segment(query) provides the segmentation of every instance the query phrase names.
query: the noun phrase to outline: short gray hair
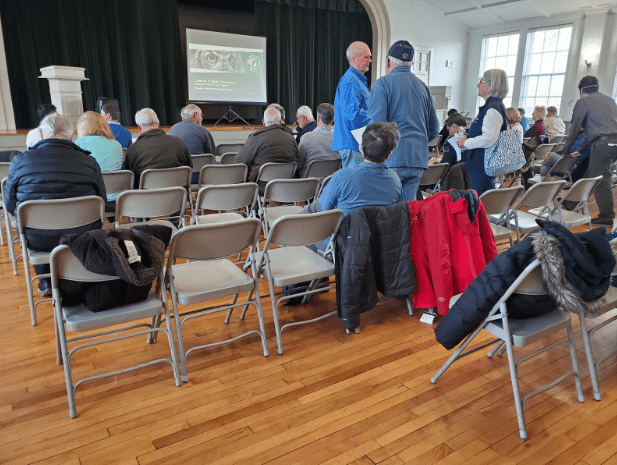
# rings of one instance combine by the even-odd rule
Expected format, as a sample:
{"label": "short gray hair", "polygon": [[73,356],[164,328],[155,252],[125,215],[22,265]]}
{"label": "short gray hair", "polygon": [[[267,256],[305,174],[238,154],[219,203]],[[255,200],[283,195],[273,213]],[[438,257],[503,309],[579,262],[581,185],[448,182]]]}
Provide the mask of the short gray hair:
{"label": "short gray hair", "polygon": [[137,125],[142,126],[146,126],[159,125],[160,123],[157,115],[153,109],[149,108],[144,108],[136,112],[135,117],[135,121]]}
{"label": "short gray hair", "polygon": [[187,104],[181,111],[181,117],[184,119],[190,117],[195,113],[197,112],[201,113],[201,108],[194,104]]}
{"label": "short gray hair", "polygon": [[403,61],[399,59],[388,55],[388,58],[391,64],[394,65],[403,65],[409,67],[411,67],[412,62],[408,61]]}
{"label": "short gray hair", "polygon": [[490,87],[490,96],[496,97],[502,99],[506,97],[509,91],[508,79],[506,74],[504,70],[498,69],[492,69],[485,71],[485,72],[482,78]]}
{"label": "short gray hair", "polygon": [[300,106],[297,110],[296,115],[299,115],[307,117],[309,119],[313,120],[314,118],[311,108],[306,105],[302,105],[304,106]]}
{"label": "short gray hair", "polygon": [[59,136],[64,139],[71,140],[74,133],[74,128],[71,122],[65,117],[59,114],[54,113],[45,117],[40,123],[39,127],[43,139],[47,139]]}
{"label": "short gray hair", "polygon": [[276,103],[272,103],[266,108],[274,108],[278,110],[280,115],[280,119],[283,123],[285,120],[285,110],[280,104]]}
{"label": "short gray hair", "polygon": [[281,123],[281,115],[279,110],[273,106],[269,106],[264,112],[263,119],[266,126],[277,124]]}
{"label": "short gray hair", "polygon": [[353,48],[349,47],[346,51],[346,57],[348,61],[349,63],[353,57],[354,59],[358,54],[358,50],[355,48]]}

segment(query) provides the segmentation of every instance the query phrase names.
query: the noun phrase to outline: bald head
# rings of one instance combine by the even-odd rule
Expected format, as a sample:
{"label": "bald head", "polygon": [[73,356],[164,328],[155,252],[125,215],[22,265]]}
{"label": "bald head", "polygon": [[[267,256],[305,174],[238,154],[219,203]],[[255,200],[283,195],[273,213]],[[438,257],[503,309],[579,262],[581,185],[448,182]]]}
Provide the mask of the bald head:
{"label": "bald head", "polygon": [[371,61],[371,53],[370,49],[366,43],[360,41],[356,41],[349,45],[346,54],[349,64],[362,74],[366,73],[368,71]]}

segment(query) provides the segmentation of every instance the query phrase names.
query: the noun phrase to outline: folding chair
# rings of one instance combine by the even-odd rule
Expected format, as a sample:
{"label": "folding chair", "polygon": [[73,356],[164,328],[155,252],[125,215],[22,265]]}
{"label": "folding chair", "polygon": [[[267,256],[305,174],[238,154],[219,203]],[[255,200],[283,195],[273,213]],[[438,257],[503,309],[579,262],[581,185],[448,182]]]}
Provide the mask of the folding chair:
{"label": "folding chair", "polygon": [[[283,353],[282,338],[282,331],[286,328],[318,321],[336,314],[336,310],[309,320],[296,321],[280,326],[278,311],[279,304],[284,300],[290,298],[309,295],[328,289],[335,289],[334,284],[324,287],[315,287],[322,278],[328,278],[334,274],[334,264],[306,246],[334,237],[342,221],[344,214],[341,210],[336,209],[317,213],[284,216],[275,221],[267,236],[263,253],[258,255],[258,271],[267,278],[272,306],[279,355]],[[309,286],[302,286],[292,291],[288,290],[286,295],[280,296],[286,292],[274,293],[274,286],[284,287],[293,285],[311,281]],[[277,244],[280,248],[272,248]]]}
{"label": "folding chair", "polygon": [[225,153],[229,152],[233,152],[237,153],[243,146],[245,144],[241,143],[224,143],[217,145],[217,146],[215,150],[215,155],[220,156],[221,156]]}
{"label": "folding chair", "polygon": [[534,161],[531,168],[533,172],[539,172],[542,163],[547,155],[552,152],[556,144],[541,144],[535,148],[533,157]]}
{"label": "folding chair", "polygon": [[[557,203],[549,215],[552,220],[560,223],[566,227],[569,228],[587,223],[589,231],[591,228],[591,218],[588,208],[587,200],[592,191],[602,178],[602,176],[598,176],[594,178],[585,178],[581,179],[572,185]],[[544,213],[541,208],[537,209],[531,209],[526,213],[540,215]],[[566,202],[574,203],[573,208],[565,209]]]}
{"label": "folding chair", "polygon": [[235,164],[235,158],[237,154],[237,152],[225,152],[220,156],[219,165]]}
{"label": "folding chair", "polygon": [[139,189],[154,189],[177,186],[184,187],[190,186],[192,171],[190,167],[186,166],[179,166],[179,167],[156,169],[148,169],[143,171],[140,177]]}
{"label": "folding chair", "polygon": [[528,184],[534,184],[540,182],[553,181],[563,179],[567,182],[565,187],[568,187],[572,185],[571,173],[578,161],[578,156],[570,157],[560,157],[552,166],[545,176],[537,175],[528,180]]}
{"label": "folding chair", "polygon": [[217,165],[207,165],[203,167],[200,173],[199,186],[200,189],[205,186],[210,185],[233,184],[242,183],[246,180],[248,169],[247,165],[241,163],[239,164]]}
{"label": "folding chair", "polygon": [[[0,215],[0,245],[5,245],[4,238],[3,227],[2,222],[4,221],[8,231],[9,221],[4,210],[4,204],[3,199],[1,199],[0,205],[0,209],[3,211]],[[10,162],[0,162],[0,180],[1,180],[7,177],[9,172]]]}
{"label": "folding chair", "polygon": [[[213,165],[215,162],[215,156],[212,154],[192,154],[191,157],[193,164],[191,179],[191,191],[196,192],[199,190],[199,178],[201,170],[204,166],[209,165]],[[192,182],[194,177],[198,182]]]}
{"label": "folding chair", "polygon": [[485,208],[485,210],[491,224],[491,228],[496,241],[504,239],[508,239],[511,247],[513,244],[512,234],[511,230],[503,226],[508,223],[511,217],[511,207],[519,196],[525,189],[521,186],[497,189],[492,189],[485,192],[480,198]]}
{"label": "folding chair", "polygon": [[[106,190],[108,201],[116,202],[115,201],[120,193],[133,188],[134,184],[134,172],[127,170],[114,171],[102,172],[102,175]],[[112,218],[115,213],[106,211],[105,216],[107,218]]]}
{"label": "folding chair", "polygon": [[[171,294],[182,372],[183,381],[188,382],[186,358],[190,353],[196,350],[233,342],[252,334],[260,335],[264,356],[268,356],[268,352],[254,256],[254,249],[261,231],[260,221],[254,218],[250,218],[232,222],[189,226],[181,230],[172,237],[165,277],[166,287]],[[183,327],[189,320],[221,311],[227,311],[227,323],[234,307],[254,305],[257,310],[259,329],[251,329],[239,335],[220,341],[194,346],[185,351],[183,336]],[[234,296],[230,304],[217,305],[203,309],[180,312],[178,307],[228,296]],[[252,270],[251,277],[226,258],[242,251],[250,246],[249,259]],[[239,293],[255,291],[255,299],[240,303],[236,303]],[[184,263],[177,263],[178,259],[188,260]],[[245,312],[240,317],[244,320]]]}
{"label": "folding chair", "polygon": [[319,179],[320,182],[338,170],[341,166],[341,162],[340,158],[338,159],[333,159],[313,160],[309,162],[306,173],[304,178],[309,178],[311,177]]}
{"label": "folding chair", "polygon": [[439,154],[439,145],[441,141],[442,136],[438,135],[430,141],[429,140],[428,147],[428,151],[430,155],[432,152],[436,152],[434,156],[438,156]]}
{"label": "folding chair", "polygon": [[42,302],[52,300],[48,298],[40,299],[35,304],[33,293],[33,283],[36,279],[49,278],[49,274],[37,275],[31,278],[30,265],[45,265],[50,263],[50,252],[37,251],[30,249],[26,237],[26,229],[53,230],[61,230],[75,228],[88,225],[97,221],[104,221],[105,200],[95,195],[74,198],[47,200],[31,200],[23,202],[17,207],[16,216],[22,250],[22,254],[32,326],[36,326],[36,306]]}
{"label": "folding chair", "polygon": [[256,180],[258,184],[261,182],[265,183],[277,179],[292,179],[297,166],[296,162],[283,163],[269,162],[260,166]]}
{"label": "folding chair", "polygon": [[550,139],[550,143],[557,144],[561,143],[565,141],[566,137],[565,135],[562,135],[558,136],[553,137],[555,138]]}
{"label": "folding chair", "polygon": [[[534,184],[523,194],[512,208],[512,214],[507,226],[517,233],[517,242],[525,235],[539,227],[536,221],[537,217],[552,219],[551,214],[553,210],[553,202],[561,190],[565,186],[566,180],[561,180],[557,181],[542,182]],[[534,214],[520,210],[521,208],[530,207],[534,210]]]}
{"label": "folding chair", "polygon": [[[305,206],[300,204],[303,202],[307,204],[316,197],[317,192],[319,188],[319,179],[315,178],[304,178],[300,179],[276,179],[268,182],[265,189],[263,199],[259,201],[259,210],[258,214],[261,219],[265,235],[267,235],[270,227],[272,223],[282,216],[299,213]],[[273,206],[270,206],[270,202],[277,203]]]}
{"label": "folding chair", "polygon": [[553,147],[552,152],[559,153],[557,154],[562,154],[563,149],[565,145],[565,143],[563,142],[558,142],[560,143],[556,143],[554,149]]}
{"label": "folding chair", "polygon": [[[431,383],[436,383],[438,379],[450,366],[453,362],[467,355],[494,344],[487,357],[491,357],[496,353],[503,355],[503,344],[507,353],[520,436],[524,440],[528,437],[525,428],[524,405],[528,399],[549,389],[570,376],[574,376],[578,400],[584,402],[571,322],[570,314],[560,309],[537,317],[517,320],[508,318],[507,300],[514,293],[530,295],[544,295],[539,261],[534,259],[517,278],[493,307],[489,314],[473,333],[468,336],[435,375],[431,379]],[[518,368],[523,362],[567,341],[569,346],[572,369],[555,380],[544,386],[521,397],[518,376]],[[542,340],[546,337],[566,328],[568,337],[546,345],[531,353],[517,360],[514,356],[514,347],[523,347]],[[496,337],[466,351],[464,350],[483,329]]]}
{"label": "folding chair", "polygon": [[[239,220],[245,218],[248,214],[247,209],[251,208],[255,201],[259,186],[255,183],[242,183],[239,184],[209,185],[201,188],[197,196],[194,213],[191,222],[193,224],[209,224]],[[218,213],[204,214],[204,210],[209,210],[218,211]],[[236,211],[241,209],[242,213]]]}
{"label": "folding chair", "polygon": [[[17,225],[16,218],[4,208],[4,217],[6,237],[9,250],[9,254],[13,269],[13,274],[18,275],[17,266],[17,260],[20,255],[15,255],[15,248],[14,244],[16,239],[19,240],[19,236],[17,232],[15,235],[12,231],[17,229]],[[5,187],[7,179],[5,176],[0,182],[0,186],[3,206],[6,205],[6,198]]]}
{"label": "folding chair", "polygon": [[420,180],[418,190],[422,195],[424,199],[436,192],[437,186],[430,191],[422,191],[421,188],[423,187],[437,185],[442,181],[450,167],[449,163],[437,163],[439,164],[429,165],[427,170],[424,171]]}
{"label": "folding chair", "polygon": [[[129,228],[134,225],[136,221],[140,220],[145,221],[167,221],[177,222],[182,226],[184,223],[184,213],[186,206],[187,191],[182,187],[178,186],[156,189],[129,190],[120,194],[116,201],[116,206],[115,215],[116,219],[115,224],[115,228]],[[130,220],[121,220],[124,218],[130,218]]]}
{"label": "folding chair", "polygon": [[319,199],[325,187],[330,181],[332,177],[332,175],[331,175],[327,177],[321,182],[316,198],[317,199]]}
{"label": "folding chair", "polygon": [[[169,322],[168,306],[152,290],[145,301],[116,307],[100,312],[92,312],[83,304],[72,306],[64,306],[59,287],[61,278],[79,282],[101,282],[119,279],[115,277],[102,275],[87,271],[66,245],[60,245],[51,252],[51,275],[57,346],[59,350],[58,363],[64,366],[70,417],[74,419],[77,415],[75,393],[78,386],[85,382],[113,376],[163,362],[171,364],[176,385],[181,385],[172,332],[169,326],[165,329],[154,326],[154,321],[163,312]],[[122,369],[83,378],[75,383],[72,375],[71,358],[77,350],[147,334],[152,342],[154,332],[162,332],[167,335],[171,358],[159,358]],[[67,339],[67,332],[88,332],[88,334]],[[69,350],[68,343],[89,339],[91,342],[79,343]],[[150,317],[150,324],[135,321]],[[100,330],[94,334],[91,330]],[[115,326],[125,324],[119,328]],[[116,333],[123,333],[110,336]]]}

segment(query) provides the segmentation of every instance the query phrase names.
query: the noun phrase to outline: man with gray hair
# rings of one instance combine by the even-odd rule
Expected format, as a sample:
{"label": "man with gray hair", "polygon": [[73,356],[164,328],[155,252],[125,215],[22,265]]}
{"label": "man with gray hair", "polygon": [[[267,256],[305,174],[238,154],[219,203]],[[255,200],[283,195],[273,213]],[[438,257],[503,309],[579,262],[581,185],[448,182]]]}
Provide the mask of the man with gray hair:
{"label": "man with gray hair", "polygon": [[[39,126],[43,139],[31,147],[29,151],[16,155],[11,164],[6,184],[6,210],[15,216],[18,205],[28,200],[59,199],[96,195],[106,200],[106,192],[99,165],[89,152],[82,149],[70,141],[74,132],[71,122],[64,116],[55,113],[45,117]],[[58,230],[49,230],[29,229],[25,231],[29,248],[34,250],[48,252],[58,245],[61,237],[66,234],[82,232],[101,228],[101,221],[77,228]],[[41,278],[39,282],[39,292],[44,296],[52,295],[49,278]],[[37,275],[49,273],[49,265],[33,265]]]}
{"label": "man with gray hair", "polygon": [[303,105],[297,109],[296,114],[296,119],[299,129],[296,136],[296,140],[299,145],[300,143],[301,137],[305,134],[312,131],[317,127],[317,123],[314,118],[311,108],[306,105]]}
{"label": "man with gray hair", "polygon": [[279,110],[273,107],[268,107],[265,111],[263,117],[263,128],[251,134],[243,146],[238,152],[235,159],[236,163],[244,163],[249,167],[248,181],[254,182],[256,180],[260,166],[268,162],[274,162],[285,163],[297,161],[297,145],[295,139],[282,128],[281,121],[281,114]]}
{"label": "man with gray hair", "polygon": [[159,120],[153,109],[143,108],[136,113],[135,119],[140,135],[134,143],[128,148],[125,159],[125,168],[135,172],[135,187],[139,187],[139,179],[143,171],[147,169],[169,168],[181,166],[188,166],[192,168],[192,160],[185,144],[181,139],[167,134],[159,127]]}
{"label": "man with gray hair", "polygon": [[394,43],[390,48],[387,59],[387,74],[376,81],[372,91],[368,114],[371,122],[394,122],[401,135],[400,143],[386,162],[387,166],[397,173],[403,186],[402,200],[415,200],[418,186],[423,173],[428,167],[428,141],[437,136],[440,128],[432,98],[426,85],[409,70],[414,56],[414,50],[409,42],[402,40]]}
{"label": "man with gray hair", "polygon": [[286,120],[286,115],[284,107],[277,103],[270,103],[267,108],[274,108],[278,110],[281,116],[280,123],[279,123],[282,127],[284,131],[291,135],[293,135],[293,131],[287,126],[285,122]]}
{"label": "man with gray hair", "polygon": [[340,154],[332,150],[334,111],[334,106],[328,103],[322,103],[317,108],[317,115],[316,128],[303,137],[298,146],[298,177],[305,177],[307,173],[309,163],[314,160],[321,160],[340,159]]}
{"label": "man with gray hair", "polygon": [[334,104],[335,108],[335,122],[332,149],[338,151],[341,156],[343,167],[355,166],[363,161],[363,157],[359,150],[359,145],[350,131],[369,125],[368,108],[371,93],[367,84],[367,79],[364,75],[369,69],[371,61],[371,51],[367,44],[356,40],[348,47],[346,54],[350,67],[341,78],[336,91]]}
{"label": "man with gray hair", "polygon": [[173,125],[166,134],[180,138],[185,143],[190,155],[207,153],[214,154],[215,150],[215,146],[213,138],[209,131],[201,125],[203,118],[201,109],[196,104],[189,104],[181,109],[181,115],[182,121]]}

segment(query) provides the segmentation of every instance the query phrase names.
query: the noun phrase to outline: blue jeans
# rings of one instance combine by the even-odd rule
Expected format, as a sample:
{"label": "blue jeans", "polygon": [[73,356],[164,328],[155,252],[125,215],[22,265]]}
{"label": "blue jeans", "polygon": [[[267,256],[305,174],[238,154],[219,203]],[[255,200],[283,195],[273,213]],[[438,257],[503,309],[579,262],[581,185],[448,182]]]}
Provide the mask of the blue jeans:
{"label": "blue jeans", "polygon": [[402,193],[401,200],[408,201],[416,200],[416,195],[420,180],[425,170],[421,168],[401,167],[390,167],[400,178],[403,190]]}
{"label": "blue jeans", "polygon": [[350,149],[338,150],[341,157],[342,163],[342,168],[352,167],[357,165],[364,161],[364,157],[359,151],[355,151]]}

